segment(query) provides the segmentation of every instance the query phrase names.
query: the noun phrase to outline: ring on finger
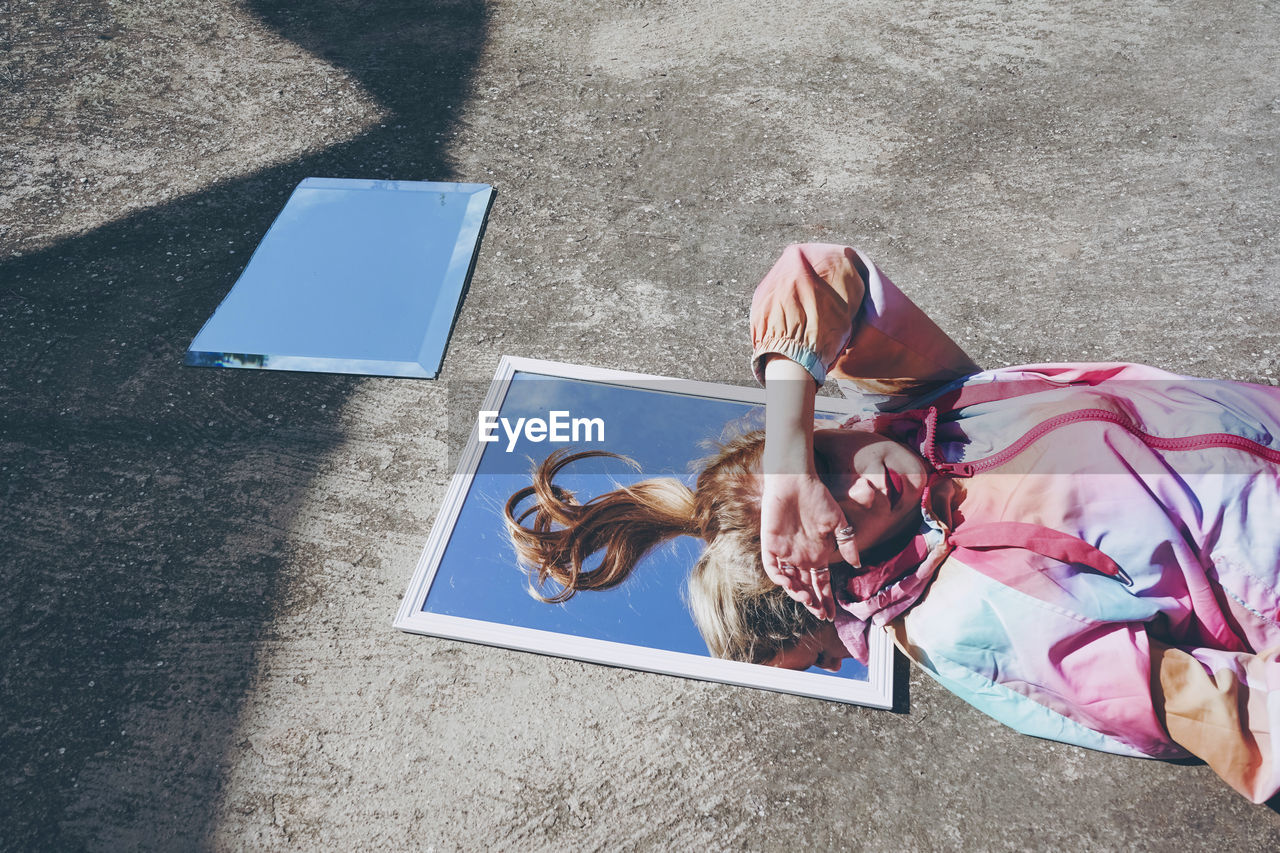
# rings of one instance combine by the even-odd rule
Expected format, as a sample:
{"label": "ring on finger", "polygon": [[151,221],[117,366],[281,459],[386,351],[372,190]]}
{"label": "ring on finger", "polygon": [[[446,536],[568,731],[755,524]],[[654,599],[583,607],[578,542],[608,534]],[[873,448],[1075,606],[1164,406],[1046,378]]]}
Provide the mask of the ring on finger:
{"label": "ring on finger", "polygon": [[850,525],[836,530],[834,535],[838,542],[850,541],[855,538],[855,531],[854,527]]}

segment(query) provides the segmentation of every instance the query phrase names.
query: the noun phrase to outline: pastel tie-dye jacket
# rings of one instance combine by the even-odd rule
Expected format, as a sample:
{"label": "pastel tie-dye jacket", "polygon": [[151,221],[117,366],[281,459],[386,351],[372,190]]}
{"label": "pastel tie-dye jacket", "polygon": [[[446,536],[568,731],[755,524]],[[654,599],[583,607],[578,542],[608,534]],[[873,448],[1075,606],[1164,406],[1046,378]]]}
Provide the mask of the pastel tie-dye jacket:
{"label": "pastel tie-dye jacket", "polygon": [[1025,733],[1121,754],[1165,758],[1199,756],[1242,794],[1259,803],[1280,790],[1280,765],[1272,738],[1280,729],[1280,408],[1280,388],[1181,377],[1141,365],[1057,364],[982,371],[865,257],[846,246],[790,246],[756,291],[751,322],[756,362],[776,352],[802,363],[820,383],[831,375],[895,414],[870,414],[850,427],[878,429],[916,447],[935,470],[923,505],[925,526],[903,553],[850,583],[836,627],[855,656],[864,650],[866,630],[887,625],[903,650],[942,684],[987,714]]}

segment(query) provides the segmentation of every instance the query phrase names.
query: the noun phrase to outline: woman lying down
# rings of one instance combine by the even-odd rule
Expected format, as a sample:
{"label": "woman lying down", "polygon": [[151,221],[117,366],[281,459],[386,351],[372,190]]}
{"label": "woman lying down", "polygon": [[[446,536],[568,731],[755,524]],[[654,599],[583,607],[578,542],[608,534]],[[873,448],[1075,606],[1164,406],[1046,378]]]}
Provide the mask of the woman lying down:
{"label": "woman lying down", "polygon": [[[507,505],[508,524],[519,555],[540,584],[551,579],[563,589],[555,599],[620,584],[647,550],[677,535],[697,535],[708,543],[689,580],[690,607],[709,649],[717,657],[802,669],[816,665],[836,670],[845,656],[866,660],[868,631],[888,629],[906,655],[963,700],[1021,732],[1119,754],[1160,758],[1198,756],[1251,801],[1262,802],[1280,789],[1274,738],[1280,731],[1280,662],[1280,389],[1183,377],[1133,364],[1049,364],[982,371],[861,253],[838,245],[790,247],[756,290],[751,318],[755,372],[766,388],[766,430],[733,440],[704,468],[692,492],[674,479],[650,480],[579,503],[553,485],[557,472],[579,455],[555,454]],[[836,429],[814,429],[814,391],[832,376],[879,410]],[[600,551],[599,566],[583,568]]]}

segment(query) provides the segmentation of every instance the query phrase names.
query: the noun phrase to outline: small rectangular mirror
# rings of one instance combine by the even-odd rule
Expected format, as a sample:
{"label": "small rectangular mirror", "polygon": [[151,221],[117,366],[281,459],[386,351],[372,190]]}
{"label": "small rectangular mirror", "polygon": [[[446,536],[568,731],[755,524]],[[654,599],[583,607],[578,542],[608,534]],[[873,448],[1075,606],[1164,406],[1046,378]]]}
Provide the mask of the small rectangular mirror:
{"label": "small rectangular mirror", "polygon": [[474,263],[476,250],[493,195],[491,186],[480,184],[308,178],[299,184],[251,257],[237,282],[192,342],[184,359],[186,365],[434,378],[438,373],[451,329]]}

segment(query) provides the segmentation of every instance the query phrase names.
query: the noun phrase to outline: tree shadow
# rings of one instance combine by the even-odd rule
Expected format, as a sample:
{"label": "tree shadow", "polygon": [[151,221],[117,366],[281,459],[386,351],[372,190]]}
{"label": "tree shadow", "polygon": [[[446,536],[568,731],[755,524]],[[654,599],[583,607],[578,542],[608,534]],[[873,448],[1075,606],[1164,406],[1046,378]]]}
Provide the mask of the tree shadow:
{"label": "tree shadow", "polygon": [[4,848],[192,847],[210,836],[225,762],[264,639],[281,600],[291,521],[328,451],[342,440],[341,405],[360,381],[351,377],[192,369],[181,366],[184,349],[224,294],[295,184],[306,176],[457,179],[436,139],[450,131],[487,33],[484,2],[390,3],[256,1],[249,8],[286,38],[349,72],[390,111],[384,126],[346,143],[152,209],[0,265],[0,400],[0,482],[3,493],[0,622],[4,724],[0,737]]}

